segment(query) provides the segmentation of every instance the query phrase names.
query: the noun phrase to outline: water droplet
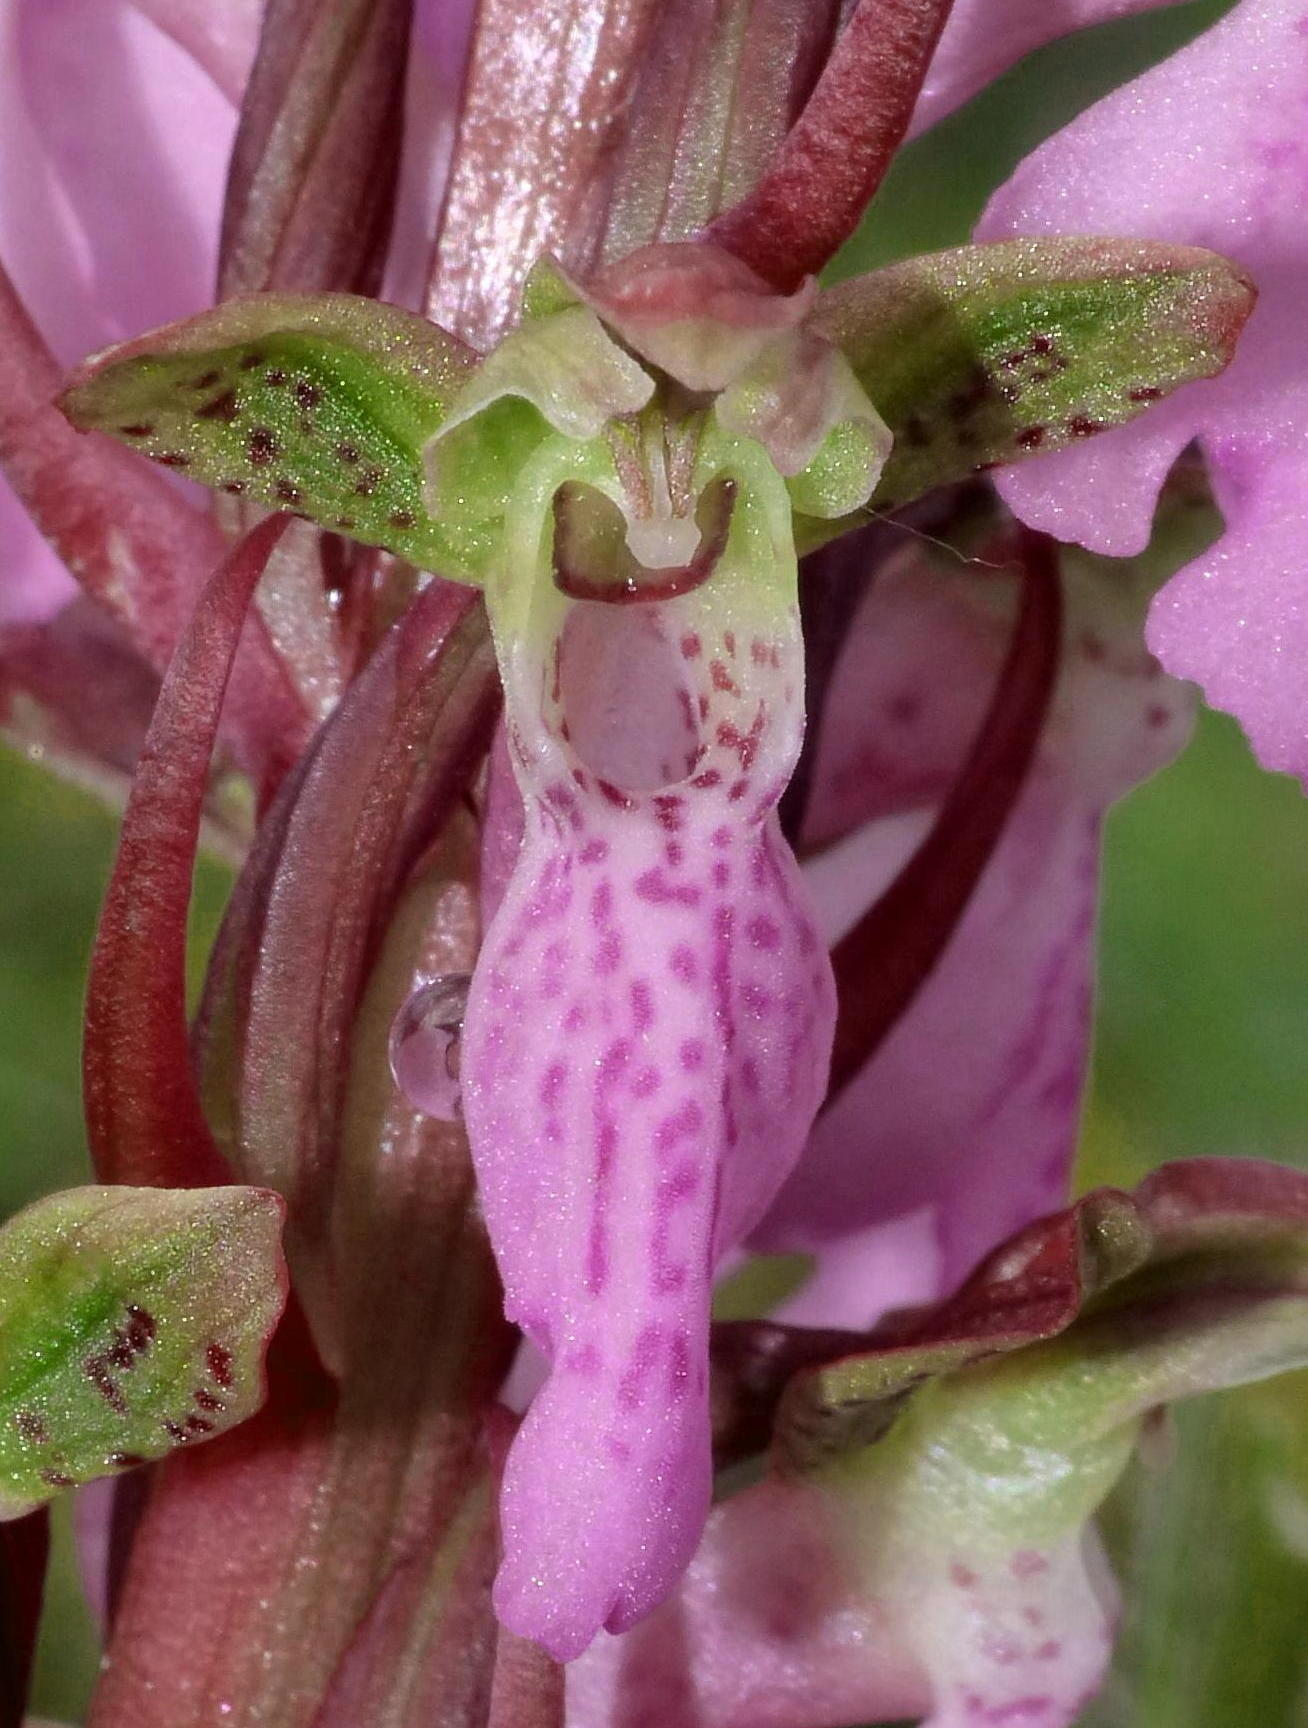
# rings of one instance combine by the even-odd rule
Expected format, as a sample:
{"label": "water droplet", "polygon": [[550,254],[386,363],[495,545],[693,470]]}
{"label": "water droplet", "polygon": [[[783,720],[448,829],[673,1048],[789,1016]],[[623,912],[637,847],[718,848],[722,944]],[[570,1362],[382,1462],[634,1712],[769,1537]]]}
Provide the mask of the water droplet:
{"label": "water droplet", "polygon": [[429,1116],[446,1121],[457,1120],[461,1113],[461,1091],[459,1069],[461,1031],[470,982],[468,973],[443,974],[425,983],[410,996],[396,1016],[389,1036],[389,1057],[392,1076],[411,1106]]}

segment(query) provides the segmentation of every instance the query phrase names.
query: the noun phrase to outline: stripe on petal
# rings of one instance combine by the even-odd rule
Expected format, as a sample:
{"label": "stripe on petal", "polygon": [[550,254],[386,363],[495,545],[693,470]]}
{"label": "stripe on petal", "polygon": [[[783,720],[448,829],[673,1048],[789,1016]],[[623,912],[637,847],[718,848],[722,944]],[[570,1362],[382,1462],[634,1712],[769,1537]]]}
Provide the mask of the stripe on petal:
{"label": "stripe on petal", "polygon": [[490,596],[508,692],[511,747],[528,817],[523,848],[476,973],[463,1034],[465,1109],[488,1223],[506,1285],[508,1308],[553,1365],[508,1460],[504,1493],[505,1559],[495,1594],[502,1619],[561,1658],[576,1656],[600,1627],[628,1627],[670,1590],[699,1538],[710,1495],[706,1344],[712,1270],[755,1223],[797,1156],[823,1091],[833,1009],[830,971],[773,808],[797,755],[802,728],[802,648],[793,598],[793,562],[760,578],[747,560],[757,556],[763,507],[744,499],[724,562],[705,585],[674,599],[629,607],[566,599],[545,579],[532,597],[530,626],[509,637],[519,581]]}

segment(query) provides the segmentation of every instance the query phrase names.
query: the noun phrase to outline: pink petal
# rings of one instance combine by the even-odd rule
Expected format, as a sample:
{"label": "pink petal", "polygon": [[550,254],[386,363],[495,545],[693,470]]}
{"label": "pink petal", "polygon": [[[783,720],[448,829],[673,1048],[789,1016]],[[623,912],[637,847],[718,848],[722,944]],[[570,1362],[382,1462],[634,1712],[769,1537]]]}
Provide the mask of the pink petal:
{"label": "pink petal", "polygon": [[1303,138],[1308,116],[1308,9],[1301,0],[1247,0],[1195,44],[1090,110],[1026,161],[992,202],[981,227],[986,237],[1055,232],[1115,232],[1200,242],[1230,255],[1258,280],[1261,297],[1231,368],[1220,379],[1188,386],[1141,421],[1068,455],[1037,461],[1000,483],[1010,503],[1027,521],[1101,550],[1128,554],[1145,544],[1158,487],[1174,455],[1196,436],[1208,459],[1227,533],[1162,590],[1151,613],[1149,641],[1173,673],[1200,681],[1209,700],[1237,714],[1265,765],[1308,776],[1308,733],[1301,703],[1308,644],[1304,623],[1308,573],[1302,549],[1308,528],[1308,348],[1303,332],[1302,283],[1307,245],[1302,214],[1308,174]]}
{"label": "pink petal", "polygon": [[212,299],[223,188],[236,111],[189,56],[123,0],[10,0],[0,11],[0,255],[60,358],[70,363],[95,348],[200,309]]}
{"label": "pink petal", "polygon": [[909,1715],[927,1728],[1068,1728],[1099,1687],[1109,1656],[1118,1600],[1091,1522],[1161,1405],[1207,1390],[1263,1379],[1308,1356],[1302,1260],[1308,1181],[1301,1172],[1248,1160],[1196,1160],[1159,1169],[1132,1195],[1104,1188],[998,1246],[954,1297],[889,1321],[859,1347],[847,1333],[834,1357],[791,1377],[778,1416],[771,1474],[717,1507],[677,1595],[625,1638],[599,1641],[570,1672],[568,1728],[848,1728],[851,1723]]}
{"label": "pink petal", "polygon": [[524,812],[522,800],[513,772],[506,727],[500,725],[488,760],[486,796],[482,827],[480,890],[482,924],[488,928],[497,913],[509,883],[522,845],[524,831]]}
{"label": "pink petal", "polygon": [[[820,1117],[804,1157],[754,1240],[760,1248],[817,1252],[819,1275],[788,1315],[831,1325],[865,1325],[889,1304],[929,1299],[954,1285],[979,1255],[1012,1230],[1064,1201],[1087,1056],[1100,822],[1114,798],[1171,758],[1187,736],[1190,702],[1140,647],[1140,603],[1102,576],[1080,571],[1066,578],[1066,663],[1034,769],[971,904],[933,974],[871,1062]],[[808,882],[830,936],[838,935],[889,882],[923,835],[979,721],[1010,627],[1013,584],[1004,574],[933,569],[915,548],[877,577],[837,668],[824,721],[811,828],[821,840],[866,824],[807,865]]]}
{"label": "pink petal", "polygon": [[78,592],[75,580],[48,546],[6,482],[0,478],[0,626],[38,624],[54,616]]}
{"label": "pink petal", "polygon": [[136,7],[190,54],[234,106],[239,106],[256,50],[264,0],[174,0],[132,0]]}
{"label": "pink petal", "polygon": [[[60,357],[69,363],[95,348],[204,305],[211,297],[225,166],[235,121],[235,110],[193,60],[123,0],[0,0],[0,256]],[[0,622],[35,621],[51,615],[75,593],[75,584],[0,481]]]}
{"label": "pink petal", "polygon": [[928,1680],[878,1603],[868,1600],[840,1539],[841,1515],[825,1496],[804,1482],[771,1478],[716,1508],[677,1595],[640,1627],[620,1638],[602,1637],[567,1673],[567,1728],[756,1728],[845,1728],[853,1722],[915,1719],[927,1709],[931,1695]]}
{"label": "pink petal", "polygon": [[511,744],[527,810],[526,839],[476,972],[463,1040],[464,1102],[484,1208],[507,1290],[507,1309],[550,1360],[553,1374],[532,1405],[507,1462],[503,1506],[505,1555],[495,1599],[504,1622],[564,1659],[576,1655],[601,1627],[627,1627],[667,1594],[694,1549],[708,1508],[710,1477],[706,1359],[709,1294],[714,1267],[755,1223],[799,1151],[823,1089],[833,1007],[829,969],[772,810],[800,745],[800,646],[797,619],[783,608],[747,631],[741,598],[720,571],[702,588],[663,603],[622,606],[552,599],[554,626],[506,650]]}
{"label": "pink petal", "polygon": [[923,131],[963,103],[1031,51],[1075,30],[1167,4],[1176,0],[956,0],[920,94],[910,134]]}

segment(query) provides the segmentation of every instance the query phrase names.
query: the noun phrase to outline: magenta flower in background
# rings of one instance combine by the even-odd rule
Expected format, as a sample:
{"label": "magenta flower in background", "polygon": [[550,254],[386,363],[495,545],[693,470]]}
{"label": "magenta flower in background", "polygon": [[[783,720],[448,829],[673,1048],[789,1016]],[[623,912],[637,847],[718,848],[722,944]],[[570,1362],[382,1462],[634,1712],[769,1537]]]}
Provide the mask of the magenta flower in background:
{"label": "magenta flower in background", "polygon": [[1119,433],[1006,484],[1008,502],[1027,520],[1100,551],[1129,556],[1147,543],[1157,493],[1178,454],[1196,438],[1207,459],[1226,532],[1159,594],[1150,620],[1150,643],[1172,672],[1198,681],[1210,701],[1238,715],[1265,765],[1303,775],[1308,768],[1300,694],[1305,419],[1300,247],[1305,180],[1302,139],[1308,76],[1308,14],[1290,0],[1246,0],[1188,50],[1101,102],[1031,157],[992,202],[979,231],[985,236],[1091,231],[1136,232],[1217,247],[1246,266],[1259,282],[1261,302],[1228,378],[1189,387],[1139,430]]}
{"label": "magenta flower in background", "polygon": [[[1303,1179],[1267,1166],[1169,1165],[1136,1192],[1067,1200],[1089,1041],[1098,860],[1105,811],[1186,742],[1193,675],[1244,718],[1269,763],[1295,763],[1293,242],[1295,7],[1256,0],[1036,152],[986,213],[982,243],[821,288],[815,278],[857,226],[897,147],[1046,39],[1143,6],[866,0],[855,6],[277,0],[258,6],[7,4],[0,69],[0,449],[14,524],[0,581],[0,693],[13,730],[98,773],[137,766],[88,985],[84,1089],[97,1180],[0,1233],[0,1479],[13,1517],[14,1697],[22,1695],[43,1501],[98,1476],[117,1481],[103,1575],[108,1643],[92,1728],[201,1724],[821,1728],[900,1718],[1064,1728],[1102,1680],[1113,1624],[1090,1521],[1159,1405],[1308,1360]],[[1197,435],[1228,527],[1216,549],[1162,590],[1143,640],[1158,567],[1067,553],[1005,512],[1058,537],[1135,558],[1174,460]],[[186,903],[204,816],[241,864],[194,1025],[185,1012]],[[811,1254],[812,1274],[775,1319],[714,1326],[713,1283],[752,1252]],[[518,1425],[499,1401],[520,1333],[537,1352],[540,1385]],[[22,1377],[55,1335],[76,1337],[79,1371]],[[77,1235],[85,1208],[106,1218],[94,1258]],[[1190,507],[1180,482],[1164,495],[1163,526]]]}

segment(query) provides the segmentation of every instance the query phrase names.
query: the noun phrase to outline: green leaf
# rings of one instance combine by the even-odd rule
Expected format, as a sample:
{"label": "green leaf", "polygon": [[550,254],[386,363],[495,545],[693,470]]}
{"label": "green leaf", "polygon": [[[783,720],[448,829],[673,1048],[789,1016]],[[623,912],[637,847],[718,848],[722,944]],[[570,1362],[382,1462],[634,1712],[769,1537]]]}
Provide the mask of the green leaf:
{"label": "green leaf", "polygon": [[105,431],[134,449],[215,489],[303,517],[445,575],[468,577],[479,560],[479,530],[434,523],[424,504],[423,449],[444,420],[451,400],[477,364],[472,350],[415,314],[348,294],[307,297],[272,295],[239,299],[96,356],[75,375],[60,405],[75,427]]}
{"label": "green leaf", "polygon": [[177,1446],[211,1437],[248,1417],[263,1400],[263,1350],[284,1305],[286,1286],[279,1244],[283,1206],[277,1195],[243,1186],[183,1191],[90,1186],[43,1199],[16,1216],[0,1232],[0,1517],[17,1517],[67,1487],[162,1456]]}
{"label": "green leaf", "polygon": [[812,325],[845,350],[863,387],[894,435],[894,447],[871,503],[874,508],[897,507],[934,488],[988,468],[1065,447],[1128,420],[1187,381],[1214,375],[1226,367],[1255,300],[1254,288],[1237,266],[1208,251],[1131,240],[1063,238],[961,248],[916,259],[844,283],[822,294]]}

